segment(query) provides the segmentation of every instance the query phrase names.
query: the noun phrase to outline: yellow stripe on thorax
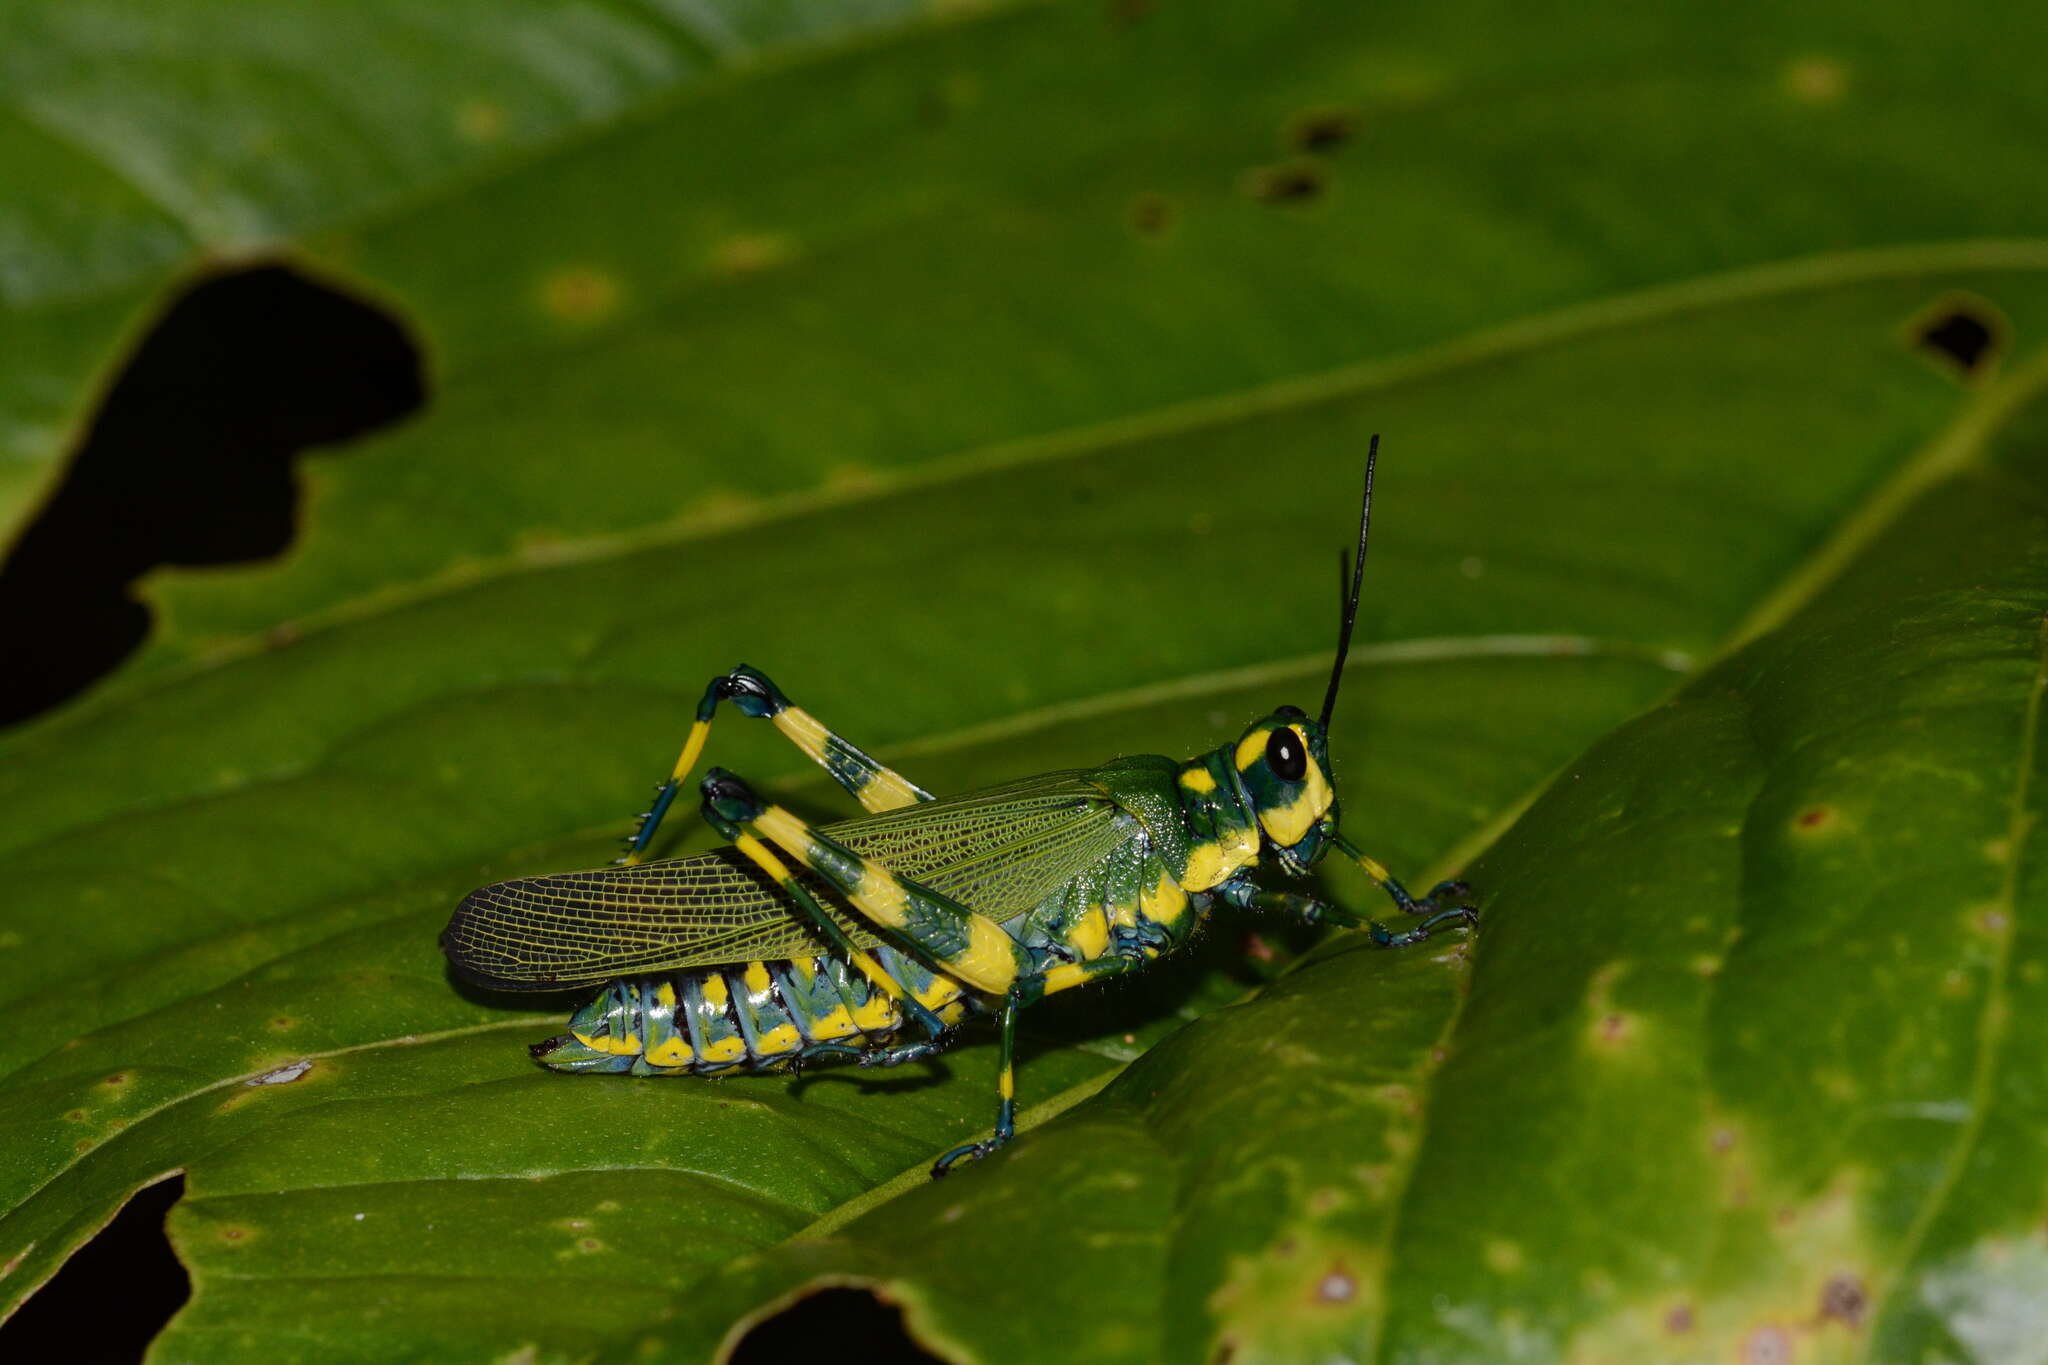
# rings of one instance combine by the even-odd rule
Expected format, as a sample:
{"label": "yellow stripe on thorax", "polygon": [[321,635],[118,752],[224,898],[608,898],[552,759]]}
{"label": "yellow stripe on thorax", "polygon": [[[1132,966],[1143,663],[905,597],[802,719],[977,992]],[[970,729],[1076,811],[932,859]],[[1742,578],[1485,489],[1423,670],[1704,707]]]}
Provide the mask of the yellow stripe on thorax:
{"label": "yellow stripe on thorax", "polygon": [[1209,891],[1239,870],[1256,862],[1259,848],[1259,840],[1255,830],[1245,829],[1232,832],[1226,836],[1228,842],[1213,841],[1197,844],[1190,848],[1186,870],[1178,879],[1181,888],[1187,892]]}
{"label": "yellow stripe on thorax", "polygon": [[1066,932],[1063,938],[1082,961],[1089,961],[1101,957],[1108,947],[1110,936],[1109,923],[1101,906],[1089,906]]}
{"label": "yellow stripe on thorax", "polygon": [[1083,984],[1090,977],[1082,963],[1062,963],[1049,968],[1044,974],[1044,994],[1049,995]]}
{"label": "yellow stripe on thorax", "polygon": [[1141,891],[1141,913],[1148,919],[1167,928],[1175,927],[1184,919],[1189,909],[1189,900],[1183,887],[1163,872],[1155,885]]}

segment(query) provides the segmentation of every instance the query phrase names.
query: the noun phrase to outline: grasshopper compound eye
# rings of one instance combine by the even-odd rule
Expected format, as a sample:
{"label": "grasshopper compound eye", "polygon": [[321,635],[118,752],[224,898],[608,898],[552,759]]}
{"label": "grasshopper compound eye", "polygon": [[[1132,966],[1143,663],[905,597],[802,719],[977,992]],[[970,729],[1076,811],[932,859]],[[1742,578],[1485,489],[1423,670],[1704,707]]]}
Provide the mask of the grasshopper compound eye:
{"label": "grasshopper compound eye", "polygon": [[1296,731],[1290,727],[1280,727],[1270,733],[1266,750],[1266,761],[1273,773],[1283,781],[1291,782],[1300,781],[1306,774],[1307,760],[1305,747]]}

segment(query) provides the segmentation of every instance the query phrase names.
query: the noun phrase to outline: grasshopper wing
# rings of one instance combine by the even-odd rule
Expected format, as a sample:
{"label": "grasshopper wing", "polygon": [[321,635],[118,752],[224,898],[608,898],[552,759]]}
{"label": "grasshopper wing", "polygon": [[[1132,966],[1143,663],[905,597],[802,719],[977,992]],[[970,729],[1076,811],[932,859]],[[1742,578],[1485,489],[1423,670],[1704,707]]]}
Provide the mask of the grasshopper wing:
{"label": "grasshopper wing", "polygon": [[[440,940],[458,975],[497,990],[551,990],[593,985],[621,977],[823,955],[829,948],[761,871],[730,847],[690,857],[502,882],[473,891],[459,906]],[[1079,770],[1050,773],[1004,785],[825,826],[824,832],[853,850],[1003,923],[1033,909],[1139,832],[1137,822]],[[807,885],[860,947],[883,941],[871,926],[822,883],[802,872]]]}

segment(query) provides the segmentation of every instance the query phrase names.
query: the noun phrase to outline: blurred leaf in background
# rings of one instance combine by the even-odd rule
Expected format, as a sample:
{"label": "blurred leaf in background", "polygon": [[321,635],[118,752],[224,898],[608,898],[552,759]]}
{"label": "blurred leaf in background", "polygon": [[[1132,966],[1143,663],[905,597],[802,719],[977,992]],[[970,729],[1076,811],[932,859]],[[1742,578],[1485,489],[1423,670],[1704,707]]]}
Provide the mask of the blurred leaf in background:
{"label": "blurred leaf in background", "polygon": [[[1616,12],[1500,6],[498,4],[494,6],[18,3],[0,14],[0,506],[23,533],[96,438],[165,487],[220,480],[201,437],[153,446],[140,357],[191,306],[239,375],[275,461],[313,438],[260,417],[334,401],[319,375],[391,374],[373,432],[299,458],[275,559],[146,578],[147,642],[87,694],[0,737],[0,1301],[31,1295],[142,1186],[183,1175],[168,1231],[193,1285],[154,1360],[709,1359],[816,1284],[872,1286],[947,1360],[2028,1359],[2048,1285],[2035,809],[2048,462],[2048,190],[2038,173],[2040,15],[1842,4]],[[665,762],[708,675],[753,661],[828,722],[937,791],[1135,752],[1191,753],[1321,686],[1366,435],[1387,434],[1367,601],[1334,744],[1347,832],[1414,882],[1463,865],[1488,898],[1479,935],[1397,955],[1338,938],[1261,987],[1272,926],[1222,916],[1196,951],[1133,984],[1035,1010],[1020,1079],[1030,1131],[999,1158],[930,1186],[929,1158],[986,1124],[993,1048],[977,1036],[929,1068],[708,1082],[543,1076],[524,1054],[568,1009],[458,989],[433,945],[453,901],[484,880],[597,863]],[[728,723],[715,759],[820,812],[832,794],[771,737]],[[304,350],[285,402],[246,357]],[[254,321],[221,310],[223,287],[262,288]]]}

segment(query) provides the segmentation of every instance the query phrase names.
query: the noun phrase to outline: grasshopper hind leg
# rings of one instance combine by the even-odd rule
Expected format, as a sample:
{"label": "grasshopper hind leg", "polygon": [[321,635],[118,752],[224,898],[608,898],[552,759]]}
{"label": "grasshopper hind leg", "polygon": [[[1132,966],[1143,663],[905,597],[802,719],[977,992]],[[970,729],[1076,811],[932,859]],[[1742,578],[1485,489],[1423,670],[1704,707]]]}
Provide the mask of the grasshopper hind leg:
{"label": "grasshopper hind leg", "polygon": [[730,672],[710,679],[678,758],[666,780],[655,785],[652,805],[638,816],[632,834],[626,837],[616,865],[631,866],[641,862],[656,832],[703,751],[719,705],[730,702],[745,716],[768,721],[806,756],[823,766],[838,784],[870,811],[881,812],[932,800],[931,794],[878,761],[795,705],[767,675],[743,663]]}

